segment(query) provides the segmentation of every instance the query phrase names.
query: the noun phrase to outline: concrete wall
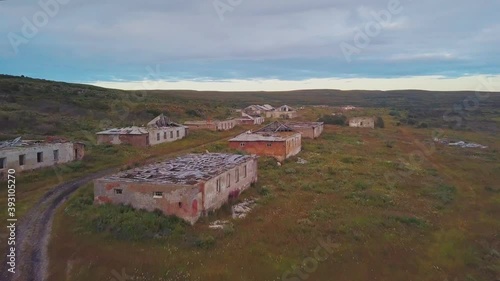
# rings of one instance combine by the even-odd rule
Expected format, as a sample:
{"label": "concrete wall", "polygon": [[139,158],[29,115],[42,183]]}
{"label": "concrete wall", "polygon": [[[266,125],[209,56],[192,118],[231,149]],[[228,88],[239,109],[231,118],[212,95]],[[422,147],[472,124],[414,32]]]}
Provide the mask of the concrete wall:
{"label": "concrete wall", "polygon": [[264,123],[265,122],[265,118],[263,117],[254,117],[255,122],[254,123],[255,125],[259,125]]}
{"label": "concrete wall", "polygon": [[[94,181],[94,203],[101,204],[109,203],[130,205],[137,209],[144,209],[148,211],[161,210],[164,214],[177,216],[193,224],[195,223],[202,213],[202,201],[203,196],[199,186],[183,186],[163,184],[158,184],[118,181],[112,181],[100,179]],[[153,196],[155,192],[162,192],[162,197],[157,197]],[[117,190],[121,190],[122,194],[117,194]]]}
{"label": "concrete wall", "polygon": [[375,128],[375,118],[373,117],[356,117],[354,118],[350,118],[349,121],[349,125],[350,127],[369,128]]}
{"label": "concrete wall", "polygon": [[[62,143],[51,143],[49,144],[43,144],[25,147],[13,147],[0,150],[0,159],[3,163],[4,169],[0,168],[0,173],[3,173],[9,169],[16,169],[16,171],[21,172],[27,170],[32,170],[52,166],[69,162],[83,158],[84,152],[84,144]],[[20,163],[20,156],[24,154],[24,164]],[[38,153],[42,153],[40,159],[38,159]],[[56,156],[54,151],[58,151]]]}
{"label": "concrete wall", "polygon": [[149,145],[149,136],[148,134],[136,135],[125,135],[116,134],[112,135],[97,135],[97,143],[100,144],[112,144],[114,145],[127,144],[140,147],[144,147]]}
{"label": "concrete wall", "polygon": [[238,121],[240,124],[247,125],[253,125],[255,124],[255,120],[249,119],[238,119]]}
{"label": "concrete wall", "polygon": [[250,125],[259,125],[265,122],[265,118],[263,117],[253,117],[253,119],[243,119],[245,118],[237,119],[237,120],[239,124]]}
{"label": "concrete wall", "polygon": [[216,123],[216,129],[219,131],[224,131],[233,129],[237,124],[237,120],[235,119],[231,120],[228,120],[220,121]]}
{"label": "concrete wall", "polygon": [[292,136],[287,139],[286,158],[297,155],[301,150],[301,143],[302,137],[300,133],[298,133]]}
{"label": "concrete wall", "polygon": [[283,119],[292,119],[298,117],[298,113],[295,111],[267,111],[266,114],[266,118]]}
{"label": "concrete wall", "polygon": [[303,138],[307,138],[312,139],[318,138],[322,133],[324,128],[323,124],[318,126],[310,127],[291,127],[296,131],[297,131],[301,133]]}
{"label": "concrete wall", "polygon": [[150,145],[155,145],[167,142],[171,142],[182,139],[187,135],[186,128],[187,127],[163,127],[159,128],[148,128]]}
{"label": "concrete wall", "polygon": [[[203,205],[205,213],[218,209],[230,199],[238,197],[243,191],[249,188],[251,184],[257,182],[258,177],[257,172],[257,159],[253,159],[232,169],[227,171],[222,174],[207,181],[204,185],[204,193],[205,195]],[[220,180],[221,186],[219,192],[217,189],[217,181]],[[246,177],[245,174],[245,165],[246,167]],[[239,180],[236,179],[239,174]]]}
{"label": "concrete wall", "polygon": [[224,131],[233,129],[237,124],[239,122],[235,119],[231,119],[233,120],[215,121],[204,123],[197,123],[185,122],[184,124],[189,127],[190,130],[196,130],[205,129],[217,131]]}
{"label": "concrete wall", "polygon": [[[201,184],[192,186],[188,185],[183,186],[170,184],[152,183],[128,182],[124,180],[116,180],[98,179],[94,181],[94,202],[97,204],[111,203],[116,204],[128,204],[138,209],[144,209],[149,211],[160,210],[167,215],[173,215],[181,218],[193,224],[203,215],[211,211],[218,209],[232,197],[236,197],[253,183],[257,181],[257,159],[252,159],[239,166],[229,170]],[[154,195],[155,192],[162,192],[162,196],[156,199]],[[219,178],[221,182],[220,190],[217,189],[217,184]],[[247,174],[244,178],[244,166],[247,167]],[[230,184],[228,187],[228,175],[230,175]],[[239,181],[235,181],[239,172]],[[116,190],[121,190],[121,194],[117,194]]]}
{"label": "concrete wall", "polygon": [[217,127],[215,123],[198,123],[194,124],[192,123],[186,122],[185,125],[188,126],[189,130],[193,131],[196,130],[211,130],[215,131],[218,129],[216,129]]}

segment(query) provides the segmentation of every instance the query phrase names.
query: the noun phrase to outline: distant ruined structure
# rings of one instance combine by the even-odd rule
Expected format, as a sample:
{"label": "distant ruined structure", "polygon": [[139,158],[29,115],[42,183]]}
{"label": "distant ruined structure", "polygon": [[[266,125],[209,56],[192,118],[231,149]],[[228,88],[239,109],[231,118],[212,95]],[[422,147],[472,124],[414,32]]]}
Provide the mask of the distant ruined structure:
{"label": "distant ruined structure", "polygon": [[191,121],[187,121],[183,124],[187,126],[188,126],[189,130],[204,130],[221,131],[225,131],[233,129],[238,123],[238,120],[234,119],[230,119],[228,120],[219,120]]}
{"label": "distant ruined structure", "polygon": [[256,131],[243,133],[229,140],[229,145],[232,149],[244,151],[248,153],[264,156],[270,156],[275,158],[279,161],[284,161],[285,159],[298,154],[301,150],[301,134],[290,127],[278,122],[274,122]]}
{"label": "distant ruined structure", "polygon": [[135,146],[143,147],[160,144],[167,142],[171,142],[182,139],[187,135],[187,127],[174,122],[162,114],[150,121],[146,127],[139,127],[135,126],[122,128],[114,128],[97,133],[97,140],[98,144],[113,144],[117,145],[122,144],[127,144]]}
{"label": "distant ruined structure", "polygon": [[245,113],[254,116],[262,116],[267,118],[280,119],[292,119],[298,117],[297,110],[287,105],[285,105],[275,108],[268,104],[263,105],[251,105],[242,110]]}
{"label": "distant ruined structure", "polygon": [[298,112],[293,108],[287,105],[284,105],[271,111],[267,111],[265,114],[267,118],[282,119],[292,119],[298,117]]}
{"label": "distant ruined structure", "polygon": [[376,118],[374,117],[352,117],[354,118],[349,118],[348,122],[350,127],[365,128],[375,128]]}
{"label": "distant ruined structure", "polygon": [[230,199],[236,197],[257,181],[257,160],[255,156],[247,156],[234,154],[212,153],[205,154],[189,154],[170,160],[126,171],[110,176],[95,180],[94,185],[94,200],[96,204],[129,204],[135,208],[151,211],[158,209],[166,215],[173,215],[183,219],[193,224],[202,216],[219,208]]}
{"label": "distant ruined structure", "polygon": [[322,133],[324,129],[324,123],[322,122],[287,122],[285,124],[294,130],[301,133],[303,138],[315,139],[319,137]]}
{"label": "distant ruined structure", "polygon": [[265,118],[258,115],[253,115],[253,116],[246,113],[242,112],[242,117],[238,118],[237,119],[237,120],[239,124],[248,125],[259,125],[265,122]]}

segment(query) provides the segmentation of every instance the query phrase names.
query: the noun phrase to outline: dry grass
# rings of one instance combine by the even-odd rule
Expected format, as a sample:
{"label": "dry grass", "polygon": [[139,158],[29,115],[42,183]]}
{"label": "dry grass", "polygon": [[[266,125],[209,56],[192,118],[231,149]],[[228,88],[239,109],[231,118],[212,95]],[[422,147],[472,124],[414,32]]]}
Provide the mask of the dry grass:
{"label": "dry grass", "polygon": [[[414,140],[430,140],[431,130],[393,126],[392,119],[386,115],[386,128],[375,130],[354,129],[328,126],[320,140],[305,140],[301,157],[310,162],[302,166],[292,159],[279,168],[272,160],[260,158],[259,185],[244,194],[245,197],[260,197],[260,203],[247,219],[234,221],[234,230],[228,233],[208,229],[208,222],[220,218],[229,218],[227,212],[221,212],[187,229],[184,237],[131,243],[116,240],[102,235],[79,231],[79,225],[60,209],[56,218],[50,250],[51,262],[51,280],[112,280],[112,270],[126,272],[141,280],[279,280],[284,273],[310,256],[322,238],[331,237],[338,245],[337,250],[310,275],[309,280],[355,280],[405,280],[410,277],[415,280],[492,280],[499,274],[499,260],[494,251],[498,251],[500,224],[497,216],[500,212],[500,194],[493,189],[498,185],[498,143],[495,137],[472,132],[464,133],[463,138],[476,140],[491,147],[486,150],[472,150],[466,153],[462,149],[440,146],[422,161],[412,161],[409,154],[419,149]],[[398,181],[388,183],[384,176],[388,172],[397,174]],[[208,247],[199,247],[196,242],[201,237],[208,243]],[[211,149],[224,149],[223,145],[212,145]],[[451,185],[455,191],[450,195]]]}

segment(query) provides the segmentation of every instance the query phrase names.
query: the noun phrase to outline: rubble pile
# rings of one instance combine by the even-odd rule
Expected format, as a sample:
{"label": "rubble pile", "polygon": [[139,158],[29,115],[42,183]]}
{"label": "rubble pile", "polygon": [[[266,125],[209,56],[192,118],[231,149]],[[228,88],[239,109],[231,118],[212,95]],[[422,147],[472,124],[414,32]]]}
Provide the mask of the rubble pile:
{"label": "rubble pile", "polygon": [[240,203],[233,206],[232,209],[232,215],[233,219],[241,218],[245,218],[250,211],[254,208],[256,204],[256,200],[252,199],[245,199],[244,201]]}

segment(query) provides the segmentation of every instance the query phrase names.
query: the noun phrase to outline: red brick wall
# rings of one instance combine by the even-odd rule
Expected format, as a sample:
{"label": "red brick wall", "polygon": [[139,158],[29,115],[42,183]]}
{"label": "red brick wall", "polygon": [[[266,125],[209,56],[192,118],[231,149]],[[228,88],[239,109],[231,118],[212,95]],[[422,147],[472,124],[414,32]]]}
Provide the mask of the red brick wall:
{"label": "red brick wall", "polygon": [[[284,160],[286,156],[286,141],[278,142],[265,142],[260,141],[258,142],[230,142],[229,146],[233,149],[245,151],[248,153],[253,154],[264,156],[271,156],[276,158],[280,161]],[[244,146],[241,146],[241,143],[244,143]],[[269,143],[272,145],[268,146]]]}

